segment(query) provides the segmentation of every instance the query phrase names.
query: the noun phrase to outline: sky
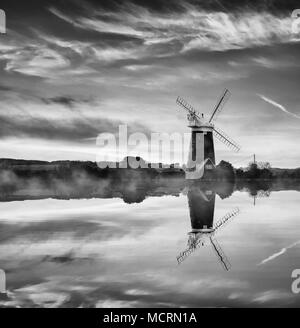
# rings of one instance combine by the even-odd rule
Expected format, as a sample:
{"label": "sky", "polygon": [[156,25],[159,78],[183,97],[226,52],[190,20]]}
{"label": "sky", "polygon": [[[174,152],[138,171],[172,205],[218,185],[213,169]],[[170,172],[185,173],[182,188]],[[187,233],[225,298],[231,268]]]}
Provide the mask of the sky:
{"label": "sky", "polygon": [[185,112],[175,104],[177,96],[183,97],[202,114],[209,115],[223,90],[227,87],[232,94],[215,124],[223,130],[241,146],[241,151],[236,155],[216,139],[215,144],[217,161],[228,160],[236,166],[245,166],[251,159],[251,155],[255,153],[258,161],[269,161],[273,167],[299,167],[300,107],[299,83],[300,79],[300,33],[294,33],[298,23],[292,16],[292,11],[300,6],[296,1],[270,0],[266,1],[184,0],[170,0],[86,1],[78,0],[52,1],[4,1],[0,5],[6,14],[7,33],[0,35],[0,157],[49,160],[96,160],[99,149],[95,141],[100,132],[117,134],[119,125],[128,124],[128,133],[141,132],[148,136],[152,133],[189,133]]}

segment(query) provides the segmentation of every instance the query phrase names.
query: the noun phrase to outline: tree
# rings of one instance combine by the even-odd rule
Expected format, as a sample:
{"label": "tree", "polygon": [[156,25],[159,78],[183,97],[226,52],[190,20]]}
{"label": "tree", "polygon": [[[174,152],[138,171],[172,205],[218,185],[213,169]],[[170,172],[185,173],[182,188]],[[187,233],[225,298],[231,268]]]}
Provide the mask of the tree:
{"label": "tree", "polygon": [[271,166],[269,162],[261,162],[257,164],[258,163],[250,162],[245,173],[245,177],[248,179],[271,179],[273,175],[271,170]]}
{"label": "tree", "polygon": [[217,166],[216,169],[217,175],[217,179],[230,181],[234,181],[235,177],[235,174],[234,169],[231,163],[227,162],[222,160]]}

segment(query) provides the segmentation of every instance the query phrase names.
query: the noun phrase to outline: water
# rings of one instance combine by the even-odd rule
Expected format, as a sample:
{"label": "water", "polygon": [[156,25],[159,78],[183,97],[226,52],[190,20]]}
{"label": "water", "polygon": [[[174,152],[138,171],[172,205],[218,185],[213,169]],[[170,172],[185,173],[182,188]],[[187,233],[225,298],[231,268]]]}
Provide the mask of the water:
{"label": "water", "polygon": [[0,267],[6,274],[6,294],[0,294],[1,306],[40,307],[153,307],[269,306],[300,306],[300,294],[295,294],[291,291],[292,271],[300,267],[299,251],[300,247],[299,192],[291,190],[274,191],[267,197],[258,197],[255,202],[248,192],[237,191],[223,200],[209,188],[183,188],[178,196],[170,195],[150,196],[138,203],[127,204],[120,198],[73,199],[69,200],[47,199],[1,202],[0,237]]}

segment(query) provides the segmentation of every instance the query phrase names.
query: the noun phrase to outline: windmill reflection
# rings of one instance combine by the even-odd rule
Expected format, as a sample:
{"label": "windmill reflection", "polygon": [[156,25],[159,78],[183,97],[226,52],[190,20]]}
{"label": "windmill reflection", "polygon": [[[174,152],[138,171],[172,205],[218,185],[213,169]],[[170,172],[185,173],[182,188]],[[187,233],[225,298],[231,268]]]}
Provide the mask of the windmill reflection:
{"label": "windmill reflection", "polygon": [[239,209],[236,208],[214,223],[215,196],[216,196],[215,191],[210,188],[205,187],[198,184],[194,184],[189,187],[187,193],[191,221],[192,231],[188,233],[188,241],[187,248],[176,257],[179,264],[180,264],[192,254],[196,249],[209,244],[211,245],[215,253],[223,268],[227,271],[229,270],[231,266],[229,261],[216,239],[216,234],[228,221],[239,213]]}

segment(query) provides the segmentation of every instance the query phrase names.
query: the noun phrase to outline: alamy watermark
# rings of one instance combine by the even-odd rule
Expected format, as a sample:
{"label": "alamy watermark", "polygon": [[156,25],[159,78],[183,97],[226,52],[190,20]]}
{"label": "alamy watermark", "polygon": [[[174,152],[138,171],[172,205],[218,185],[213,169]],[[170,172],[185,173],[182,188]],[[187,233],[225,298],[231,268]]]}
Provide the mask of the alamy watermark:
{"label": "alamy watermark", "polygon": [[294,269],[292,272],[291,277],[296,279],[294,280],[293,281],[291,287],[292,292],[295,294],[296,294],[300,293],[300,269]]}
{"label": "alamy watermark", "polygon": [[291,15],[294,20],[293,19],[292,26],[292,34],[296,34],[300,33],[300,9],[295,9],[292,13],[292,15]]}
{"label": "alamy watermark", "polygon": [[0,9],[0,32],[1,34],[5,34],[6,32],[6,15],[4,10]]}
{"label": "alamy watermark", "polygon": [[0,294],[2,294],[6,293],[6,275],[4,270],[0,269]]}
{"label": "alamy watermark", "polygon": [[[198,141],[194,143],[192,154],[191,155],[190,146],[191,133],[152,133],[149,135],[139,132],[128,135],[127,125],[120,125],[119,130],[117,135],[110,133],[102,133],[98,135],[96,143],[99,150],[97,153],[97,161],[98,167],[103,168],[170,168],[170,162],[175,168],[180,166],[180,163],[188,162],[188,168],[193,169],[203,156],[203,146]],[[145,159],[149,160],[146,163]]]}

